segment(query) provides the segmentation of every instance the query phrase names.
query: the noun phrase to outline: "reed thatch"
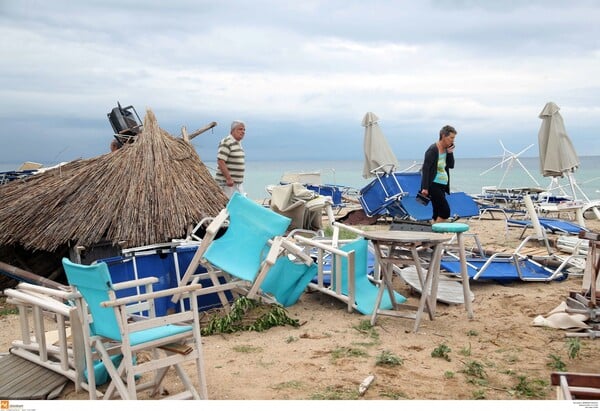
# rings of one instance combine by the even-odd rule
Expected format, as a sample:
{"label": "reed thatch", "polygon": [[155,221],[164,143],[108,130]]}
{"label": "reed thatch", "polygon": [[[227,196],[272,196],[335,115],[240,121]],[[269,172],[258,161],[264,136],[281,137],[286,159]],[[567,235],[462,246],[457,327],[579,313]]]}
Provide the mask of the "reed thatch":
{"label": "reed thatch", "polygon": [[27,249],[54,251],[64,244],[89,246],[106,240],[127,248],[169,241],[174,238],[184,238],[190,226],[209,216],[215,216],[227,204],[227,199],[218,186],[190,143],[173,137],[160,128],[154,114],[147,109],[143,130],[132,144],[127,144],[117,151],[89,159],[77,160],[28,178],[0,186],[0,246],[20,245]]}

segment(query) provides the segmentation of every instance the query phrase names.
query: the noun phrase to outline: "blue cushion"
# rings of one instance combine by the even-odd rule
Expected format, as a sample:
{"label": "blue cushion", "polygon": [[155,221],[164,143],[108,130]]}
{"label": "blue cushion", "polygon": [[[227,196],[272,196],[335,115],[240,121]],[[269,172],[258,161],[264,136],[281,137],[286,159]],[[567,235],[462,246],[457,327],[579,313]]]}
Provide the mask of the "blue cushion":
{"label": "blue cushion", "polygon": [[166,325],[130,333],[129,337],[131,346],[133,346],[147,342],[152,341],[174,335],[186,332],[192,330],[192,326],[183,326],[177,325],[170,324]]}

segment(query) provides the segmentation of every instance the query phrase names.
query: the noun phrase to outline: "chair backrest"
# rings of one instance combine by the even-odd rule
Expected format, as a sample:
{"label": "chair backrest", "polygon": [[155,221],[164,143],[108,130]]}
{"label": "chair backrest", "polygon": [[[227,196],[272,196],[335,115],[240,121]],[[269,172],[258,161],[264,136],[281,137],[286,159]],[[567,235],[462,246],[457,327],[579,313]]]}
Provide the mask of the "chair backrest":
{"label": "chair backrest", "polygon": [[416,196],[420,192],[421,182],[421,172],[395,172],[394,175],[405,193],[410,196]]}
{"label": "chair backrest", "polygon": [[283,235],[289,226],[291,219],[262,206],[238,193],[234,193],[227,205],[227,210],[229,214],[229,226],[224,235],[211,243],[205,253],[204,258],[217,267],[239,278],[249,281],[253,281],[266,254],[269,239]]}
{"label": "chair backrest", "polygon": [[63,258],[62,261],[69,284],[75,287],[83,297],[92,316],[93,322],[90,326],[90,330],[94,335],[98,335],[112,339],[117,341],[121,341],[120,331],[117,319],[113,308],[109,307],[102,307],[99,303],[110,300],[110,295],[109,293],[112,289],[112,283],[107,264],[103,262],[90,265],[83,265],[71,262],[68,258]]}
{"label": "chair backrest", "polygon": [[[348,252],[355,251],[355,283],[358,278],[367,278],[368,248],[368,240],[361,237],[340,247],[342,251]],[[344,257],[341,261],[341,269],[342,277],[341,290],[344,295],[348,295],[349,290],[348,287],[349,282],[348,275],[348,261]],[[337,289],[338,287],[336,283],[336,277],[337,265],[336,260],[334,257],[332,267],[332,272],[331,276],[332,288]]]}

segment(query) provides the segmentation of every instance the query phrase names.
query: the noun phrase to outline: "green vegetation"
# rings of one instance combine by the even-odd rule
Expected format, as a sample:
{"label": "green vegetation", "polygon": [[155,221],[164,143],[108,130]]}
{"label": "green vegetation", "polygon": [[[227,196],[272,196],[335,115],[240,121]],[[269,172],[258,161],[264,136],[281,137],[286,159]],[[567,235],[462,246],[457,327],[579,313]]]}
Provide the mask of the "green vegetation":
{"label": "green vegetation", "polygon": [[2,316],[18,314],[18,308],[6,302],[6,297],[1,295],[0,300],[0,316]]}
{"label": "green vegetation", "polygon": [[467,357],[471,355],[471,345],[470,343],[468,347],[463,347],[460,351],[459,353],[462,355]]}
{"label": "green vegetation", "polygon": [[383,366],[402,366],[404,361],[403,359],[389,351],[384,350],[376,357],[376,365]]}
{"label": "green vegetation", "polygon": [[467,331],[466,335],[469,336],[478,336],[478,332],[475,330],[470,330],[468,331]]}
{"label": "green vegetation", "polygon": [[363,350],[355,348],[344,347],[340,347],[332,351],[332,358],[334,361],[341,358],[350,357],[367,357],[369,356],[367,352]]}
{"label": "green vegetation", "polygon": [[455,378],[453,377],[455,376],[454,372],[450,371],[445,371],[444,376],[444,378],[449,379]]}
{"label": "green vegetation", "polygon": [[408,396],[404,393],[405,392],[386,389],[382,391],[378,394],[382,397],[387,398],[394,400],[403,399],[408,399]]}
{"label": "green vegetation", "polygon": [[243,353],[247,353],[258,352],[262,351],[262,348],[249,345],[237,345],[239,346],[234,346],[232,349],[237,352]]}
{"label": "green vegetation", "polygon": [[371,339],[378,340],[379,338],[379,334],[375,327],[371,325],[370,320],[361,320],[358,326],[353,326],[353,328],[361,333],[368,335]]}
{"label": "green vegetation", "polygon": [[272,327],[290,325],[294,327],[299,327],[299,321],[295,319],[290,318],[285,308],[280,305],[274,304],[266,304],[241,296],[232,305],[230,313],[222,317],[215,315],[201,331],[203,336],[224,333],[231,333],[239,331],[264,331]]}
{"label": "green vegetation", "polygon": [[452,351],[451,350],[448,346],[444,344],[441,344],[433,350],[431,354],[432,357],[437,358],[442,358],[446,360],[447,361],[451,361],[451,360],[448,354]]}
{"label": "green vegetation", "polygon": [[2,316],[18,314],[18,309],[16,308],[4,307],[6,308],[0,308],[0,316]]}
{"label": "green vegetation", "polygon": [[520,397],[535,398],[542,398],[546,396],[548,383],[544,380],[538,379],[532,381],[528,381],[526,376],[518,376],[519,382],[514,388],[515,393]]}
{"label": "green vegetation", "polygon": [[547,362],[547,366],[554,370],[563,372],[567,371],[566,365],[559,356],[550,353],[549,357],[551,361]]}
{"label": "green vegetation", "polygon": [[572,337],[567,339],[567,347],[568,355],[570,359],[574,359],[578,357],[581,349],[581,342],[579,338],[577,337],[574,338]]}
{"label": "green vegetation", "polygon": [[[339,234],[339,239],[342,240],[350,240],[355,239],[359,236],[357,234],[353,232],[346,229],[340,229]],[[324,229],[325,238],[326,237],[332,237],[333,235],[333,229],[329,226]]]}
{"label": "green vegetation", "polygon": [[486,378],[486,373],[483,365],[477,361],[472,361],[465,363],[465,368],[462,372],[469,376],[484,379]]}
{"label": "green vegetation", "polygon": [[317,392],[312,395],[310,399],[315,400],[355,400],[359,398],[358,390],[354,387],[349,388],[345,387],[335,386],[327,386],[323,392]]}
{"label": "green vegetation", "polygon": [[303,382],[295,380],[291,380],[274,385],[272,388],[276,390],[290,389],[299,390],[303,390],[305,386]]}

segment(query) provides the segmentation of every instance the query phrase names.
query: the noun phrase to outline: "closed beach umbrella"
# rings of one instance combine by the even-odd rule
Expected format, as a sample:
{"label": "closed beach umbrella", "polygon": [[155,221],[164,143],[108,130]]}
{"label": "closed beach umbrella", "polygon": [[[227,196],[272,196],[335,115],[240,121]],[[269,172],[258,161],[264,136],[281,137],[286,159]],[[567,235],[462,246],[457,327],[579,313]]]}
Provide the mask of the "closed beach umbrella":
{"label": "closed beach umbrella", "polygon": [[549,102],[545,106],[539,116],[543,120],[538,134],[539,148],[539,152],[541,172],[544,177],[561,177],[574,171],[578,168],[580,163],[572,142],[566,132],[562,116],[559,112],[560,108],[554,102]]}
{"label": "closed beach umbrella", "polygon": [[391,166],[388,168],[384,167],[385,171],[389,171],[393,167],[398,167],[398,161],[381,130],[378,124],[379,119],[373,112],[367,112],[362,121],[362,126],[365,127],[364,142],[364,151],[365,159],[363,173],[363,177],[366,179],[376,176],[370,171],[382,166]]}

